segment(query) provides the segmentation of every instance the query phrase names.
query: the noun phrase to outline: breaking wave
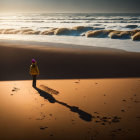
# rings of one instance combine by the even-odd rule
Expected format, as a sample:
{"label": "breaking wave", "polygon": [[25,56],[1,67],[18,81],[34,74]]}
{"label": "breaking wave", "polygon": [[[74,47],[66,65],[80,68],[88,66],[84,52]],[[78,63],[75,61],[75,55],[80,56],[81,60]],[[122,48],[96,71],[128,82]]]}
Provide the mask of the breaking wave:
{"label": "breaking wave", "polygon": [[48,14],[44,13],[32,14],[25,13],[27,14],[4,15],[0,15],[0,34],[6,34],[35,35],[43,35],[70,36],[79,36],[86,37],[101,38],[122,39],[128,39],[139,40],[140,20],[140,15],[135,13],[136,14],[95,14],[91,13],[87,14]]}
{"label": "breaking wave", "polygon": [[[66,35],[73,36],[82,36],[98,38],[103,38],[120,39],[131,39],[132,37],[132,40],[140,40],[140,29],[125,31],[113,30],[96,28],[92,27],[84,26],[74,26],[76,27],[68,28],[53,28],[46,30],[41,31],[39,30],[35,30],[27,28],[16,29],[10,28],[12,29],[0,29],[0,34],[14,34],[31,35],[63,35],[68,36]],[[129,25],[125,27],[128,28],[133,28],[131,29],[138,27],[134,25]]]}

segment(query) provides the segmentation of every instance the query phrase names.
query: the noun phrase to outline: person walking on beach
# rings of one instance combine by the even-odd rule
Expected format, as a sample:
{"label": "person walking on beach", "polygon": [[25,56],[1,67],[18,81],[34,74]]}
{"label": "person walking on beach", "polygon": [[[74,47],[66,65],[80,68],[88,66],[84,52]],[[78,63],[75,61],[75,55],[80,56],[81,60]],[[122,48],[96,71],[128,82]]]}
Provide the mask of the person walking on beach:
{"label": "person walking on beach", "polygon": [[32,86],[35,87],[36,87],[36,78],[38,74],[39,76],[39,71],[36,60],[34,59],[32,59],[32,63],[30,67],[30,75],[31,75],[33,79]]}

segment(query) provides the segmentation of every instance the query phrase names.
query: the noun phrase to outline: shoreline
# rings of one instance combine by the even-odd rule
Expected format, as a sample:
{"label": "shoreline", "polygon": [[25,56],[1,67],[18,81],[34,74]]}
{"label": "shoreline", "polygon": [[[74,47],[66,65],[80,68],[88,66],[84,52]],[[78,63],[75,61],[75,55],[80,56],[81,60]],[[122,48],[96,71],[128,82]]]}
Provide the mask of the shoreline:
{"label": "shoreline", "polygon": [[[48,46],[55,47],[60,47],[77,48],[89,48],[93,49],[94,47],[101,48],[117,49],[122,50],[129,52],[140,52],[140,42],[138,41],[131,41],[128,39],[116,39],[102,38],[98,38],[90,37],[90,38],[74,36],[75,37],[69,36],[55,36],[35,35],[6,35],[2,34],[4,35],[0,35],[0,42],[18,43],[21,44],[29,44],[33,45],[35,44]],[[15,39],[17,40],[14,40]]]}
{"label": "shoreline", "polygon": [[[107,50],[116,51],[121,51],[130,52],[122,49],[113,48],[105,47],[94,46],[84,45],[72,44],[62,43],[46,42],[33,41],[17,40],[10,40],[0,39],[0,46],[3,45],[7,46],[7,47],[11,45],[15,45],[14,47],[22,48],[20,45],[26,45],[24,46],[23,47],[23,48],[25,47],[31,48],[32,47],[36,47],[36,49],[38,49],[42,47],[47,48],[52,47],[50,48],[55,48],[60,49],[58,48],[69,49],[75,49],[84,50],[82,49],[89,50],[105,50],[109,51]],[[140,52],[131,52],[134,53],[140,53]],[[26,46],[29,45],[31,46]]]}
{"label": "shoreline", "polygon": [[[28,50],[28,48],[32,49],[30,48],[37,49],[41,49],[39,48],[44,49],[42,48],[46,49],[50,48],[51,49],[65,49],[63,50],[73,49],[74,51],[77,50],[81,51],[82,50],[86,50],[90,51],[90,50],[94,51],[98,50],[96,51],[107,51],[122,52],[128,52],[129,54],[129,51],[128,51],[121,49],[105,47],[94,46],[84,45],[72,44],[62,43],[46,42],[31,41],[17,40],[10,40],[0,39],[0,46],[4,46],[6,47],[11,46],[15,48],[27,48]],[[131,53],[140,53],[140,52],[130,52]]]}

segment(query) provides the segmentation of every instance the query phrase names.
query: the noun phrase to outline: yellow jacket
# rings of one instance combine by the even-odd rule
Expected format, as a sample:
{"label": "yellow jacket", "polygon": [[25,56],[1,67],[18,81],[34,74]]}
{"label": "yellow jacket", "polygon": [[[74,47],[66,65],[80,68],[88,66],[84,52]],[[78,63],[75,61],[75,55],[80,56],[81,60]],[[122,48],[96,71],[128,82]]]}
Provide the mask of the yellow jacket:
{"label": "yellow jacket", "polygon": [[39,75],[39,70],[37,64],[38,63],[32,63],[30,67],[30,75]]}

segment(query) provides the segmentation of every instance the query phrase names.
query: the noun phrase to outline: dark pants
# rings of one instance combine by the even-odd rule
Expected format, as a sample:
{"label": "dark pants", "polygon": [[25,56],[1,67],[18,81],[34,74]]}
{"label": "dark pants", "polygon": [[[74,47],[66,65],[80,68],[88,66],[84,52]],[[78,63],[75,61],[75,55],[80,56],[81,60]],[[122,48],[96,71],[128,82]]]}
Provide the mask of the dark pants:
{"label": "dark pants", "polygon": [[33,81],[32,86],[35,87],[36,87],[36,75],[31,76],[33,77]]}

